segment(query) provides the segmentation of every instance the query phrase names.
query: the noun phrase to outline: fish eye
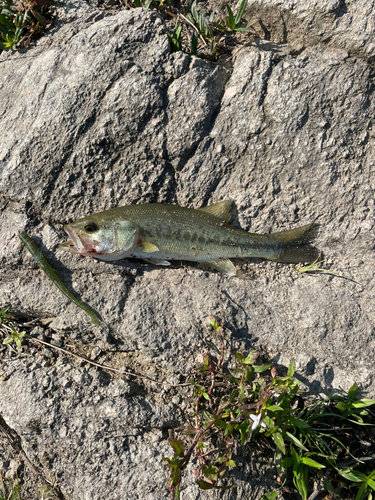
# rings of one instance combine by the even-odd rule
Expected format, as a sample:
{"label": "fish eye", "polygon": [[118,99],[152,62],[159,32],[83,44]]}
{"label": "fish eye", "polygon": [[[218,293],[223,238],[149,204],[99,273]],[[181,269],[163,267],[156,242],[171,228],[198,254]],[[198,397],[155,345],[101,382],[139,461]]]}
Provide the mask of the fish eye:
{"label": "fish eye", "polygon": [[93,222],[89,222],[84,226],[84,230],[88,233],[93,233],[97,231],[99,229],[97,224]]}

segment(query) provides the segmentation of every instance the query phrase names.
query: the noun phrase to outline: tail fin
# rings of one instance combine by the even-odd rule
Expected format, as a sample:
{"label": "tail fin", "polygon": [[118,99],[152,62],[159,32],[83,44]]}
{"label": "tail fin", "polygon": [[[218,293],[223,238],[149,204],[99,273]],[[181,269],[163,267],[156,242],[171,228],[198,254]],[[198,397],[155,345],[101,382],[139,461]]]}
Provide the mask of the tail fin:
{"label": "tail fin", "polygon": [[313,223],[295,229],[271,234],[270,238],[282,244],[280,253],[277,258],[271,259],[280,262],[296,263],[301,262],[312,263],[318,258],[320,253],[318,249],[311,245],[312,241],[316,238],[318,231],[320,225]]}

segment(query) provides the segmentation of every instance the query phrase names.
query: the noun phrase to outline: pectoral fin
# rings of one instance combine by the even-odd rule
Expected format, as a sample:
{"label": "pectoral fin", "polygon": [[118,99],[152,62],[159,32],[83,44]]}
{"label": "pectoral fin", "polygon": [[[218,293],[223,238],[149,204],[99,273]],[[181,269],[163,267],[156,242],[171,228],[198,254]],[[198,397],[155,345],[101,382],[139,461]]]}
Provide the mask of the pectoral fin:
{"label": "pectoral fin", "polygon": [[169,266],[170,264],[170,262],[166,260],[160,259],[150,258],[146,258],[148,259],[141,259],[144,260],[146,262],[156,265]]}
{"label": "pectoral fin", "polygon": [[224,200],[224,201],[210,205],[210,206],[202,208],[197,209],[203,211],[212,215],[218,218],[223,221],[223,222],[228,223],[230,218],[230,212],[233,202],[232,200]]}
{"label": "pectoral fin", "polygon": [[236,269],[234,265],[231,261],[230,259],[219,259],[215,261],[205,262],[203,264],[211,268],[220,272],[224,275],[231,276],[235,276],[236,274]]}
{"label": "pectoral fin", "polygon": [[149,242],[145,241],[141,241],[137,243],[139,244],[138,245],[142,250],[143,251],[147,253],[158,252],[159,250],[159,248],[155,245]]}

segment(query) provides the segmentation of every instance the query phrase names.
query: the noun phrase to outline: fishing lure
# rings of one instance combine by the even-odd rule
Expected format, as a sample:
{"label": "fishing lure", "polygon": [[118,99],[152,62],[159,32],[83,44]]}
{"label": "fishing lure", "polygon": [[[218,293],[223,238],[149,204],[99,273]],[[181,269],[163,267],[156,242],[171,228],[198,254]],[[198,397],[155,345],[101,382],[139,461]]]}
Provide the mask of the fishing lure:
{"label": "fishing lure", "polygon": [[72,294],[63,283],[46,259],[33,239],[29,237],[26,232],[20,232],[19,237],[31,254],[33,258],[42,270],[57,287],[67,298],[77,306],[85,311],[89,315],[92,322],[95,326],[99,326],[99,318],[91,308],[83,303]]}

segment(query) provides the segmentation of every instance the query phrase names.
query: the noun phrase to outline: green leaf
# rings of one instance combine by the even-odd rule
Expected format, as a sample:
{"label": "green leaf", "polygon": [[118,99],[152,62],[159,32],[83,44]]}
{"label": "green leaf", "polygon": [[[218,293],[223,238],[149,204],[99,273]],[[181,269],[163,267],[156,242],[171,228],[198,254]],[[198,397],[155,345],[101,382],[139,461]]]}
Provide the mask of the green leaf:
{"label": "green leaf", "polygon": [[184,455],[184,445],[182,441],[181,440],[177,440],[169,439],[169,442],[175,453],[177,455],[180,457],[183,457]]}
{"label": "green leaf", "polygon": [[302,443],[299,439],[289,432],[287,430],[285,433],[294,444],[301,449],[307,452],[309,451]]}
{"label": "green leaf", "polygon": [[295,449],[294,449],[293,446],[290,447],[292,456],[295,464],[298,465],[299,465],[301,461],[301,457],[300,456]]}
{"label": "green leaf", "polygon": [[[210,342],[207,342],[208,346],[211,350],[217,352],[215,353],[220,354],[220,351],[216,345]],[[196,50],[196,46],[198,38],[197,39],[197,34],[194,30],[194,32],[192,36],[192,40],[190,44],[187,45],[192,47],[193,50],[193,40],[196,40],[195,46],[195,50]]]}
{"label": "green leaf", "polygon": [[283,411],[283,408],[278,405],[272,405],[265,408],[269,411]]}
{"label": "green leaf", "polygon": [[225,432],[226,428],[227,430],[228,424],[221,419],[218,419],[216,422]]}
{"label": "green leaf", "polygon": [[374,491],[375,489],[375,481],[374,481],[370,478],[367,479],[367,483]]}
{"label": "green leaf", "polygon": [[248,0],[242,0],[239,9],[235,18],[235,25],[237,26],[241,21],[244,14],[245,10],[247,6]]}
{"label": "green leaf", "polygon": [[9,337],[3,340],[3,345],[5,345],[10,343],[14,340],[13,339],[12,337]]}
{"label": "green leaf", "polygon": [[[233,402],[238,396],[239,392],[238,389],[234,389],[236,390],[233,390],[231,394],[229,399],[229,403]],[[240,379],[235,379],[236,381]],[[233,382],[231,383],[235,383],[237,382]]]}
{"label": "green leaf", "polygon": [[350,388],[348,392],[348,397],[351,399],[355,399],[358,390],[358,386],[355,382]]}
{"label": "green leaf", "polygon": [[375,404],[375,399],[360,399],[362,400],[354,401],[351,405],[355,408],[361,408],[370,406]]}
{"label": "green leaf", "polygon": [[204,490],[208,490],[213,488],[214,487],[213,484],[207,482],[203,480],[200,480],[198,483],[199,487]]}
{"label": "green leaf", "polygon": [[170,42],[171,48],[173,52],[180,51],[182,50],[181,34],[182,28],[182,24],[178,24],[174,30],[172,35],[168,32],[168,37]]}
{"label": "green leaf", "polygon": [[180,500],[180,496],[179,492],[180,492],[179,484],[178,483],[175,487],[174,492],[174,500]]}
{"label": "green leaf", "polygon": [[228,4],[227,6],[228,17],[227,20],[227,24],[230,29],[235,29],[236,25],[233,13]]}
{"label": "green leaf", "polygon": [[295,361],[293,358],[290,362],[288,369],[287,376],[289,377],[293,377],[296,368]]}
{"label": "green leaf", "polygon": [[264,414],[263,421],[266,425],[268,428],[273,429],[275,428],[275,423],[271,418]]}
{"label": "green leaf", "polygon": [[282,435],[280,431],[277,431],[273,433],[271,435],[276,445],[284,455],[285,453],[285,444]]}
{"label": "green leaf", "polygon": [[301,460],[302,463],[307,466],[319,469],[321,469],[325,468],[325,466],[307,457],[302,457]]}
{"label": "green leaf", "polygon": [[282,455],[281,451],[277,448],[276,447],[275,454],[275,463],[277,472],[279,476],[281,475],[284,470]]}
{"label": "green leaf", "polygon": [[[190,46],[191,48],[192,54],[195,55],[197,54],[198,40],[198,36],[196,32],[195,31],[192,35]],[[216,348],[218,353],[220,352],[219,349]]]}
{"label": "green leaf", "polygon": [[350,481],[355,482],[362,482],[367,479],[367,476],[363,475],[361,475],[365,477],[364,478],[359,476],[360,472],[359,474],[357,471],[351,471],[347,472],[340,472],[340,475]]}
{"label": "green leaf", "polygon": [[196,4],[196,0],[193,2],[190,9],[194,20],[198,23],[199,19],[198,10],[197,12]]}
{"label": "green leaf", "polygon": [[292,467],[294,463],[294,459],[291,457],[287,457],[283,459],[282,460],[282,465],[284,469],[286,469]]}
{"label": "green leaf", "polygon": [[15,30],[15,25],[8,21],[8,20],[4,15],[0,14],[0,24],[1,24],[6,27],[9,31],[14,32]]}
{"label": "green leaf", "polygon": [[[9,309],[9,307],[7,307],[1,310],[0,311],[0,325],[3,320],[7,320],[6,319],[5,315]],[[0,28],[1,30],[1,26],[0,24]]]}
{"label": "green leaf", "polygon": [[254,359],[255,354],[256,356],[256,351],[251,351],[245,359],[243,360],[245,364],[249,365],[253,364],[255,360]]}
{"label": "green leaf", "polygon": [[212,415],[208,412],[206,410],[202,410],[202,414],[203,416],[206,421],[210,421],[212,419]]}
{"label": "green leaf", "polygon": [[295,473],[295,484],[303,500],[307,500],[308,475],[308,469],[299,465]]}
{"label": "green leaf", "polygon": [[[0,24],[0,33],[6,34],[9,33],[9,30],[4,27]],[[0,314],[0,318],[1,320],[1,316]]]}
{"label": "green leaf", "polygon": [[324,487],[331,495],[335,494],[335,490],[330,480],[327,479],[324,483]]}
{"label": "green leaf", "polygon": [[273,364],[262,364],[260,365],[253,365],[254,372],[257,373],[261,373],[265,371],[270,369],[272,365]]}
{"label": "green leaf", "polygon": [[[269,492],[271,493],[266,493],[262,498],[261,500],[275,500],[277,498],[278,494],[278,492]],[[247,0],[246,1],[247,3]]]}
{"label": "green leaf", "polygon": [[308,423],[301,419],[297,417],[288,417],[287,420],[287,422],[294,426],[302,429],[306,429],[310,427]]}
{"label": "green leaf", "polygon": [[[245,360],[244,356],[241,353],[237,352],[235,354],[235,358],[241,362],[244,362]],[[248,359],[250,355],[246,358],[246,360]],[[251,363],[247,363],[245,364],[249,364]]]}
{"label": "green leaf", "polygon": [[46,22],[46,20],[44,16],[42,15],[37,11],[33,9],[31,11],[32,14],[41,26],[45,26]]}
{"label": "green leaf", "polygon": [[363,484],[362,484],[358,492],[355,500],[363,500],[366,494],[367,486],[365,483]]}

